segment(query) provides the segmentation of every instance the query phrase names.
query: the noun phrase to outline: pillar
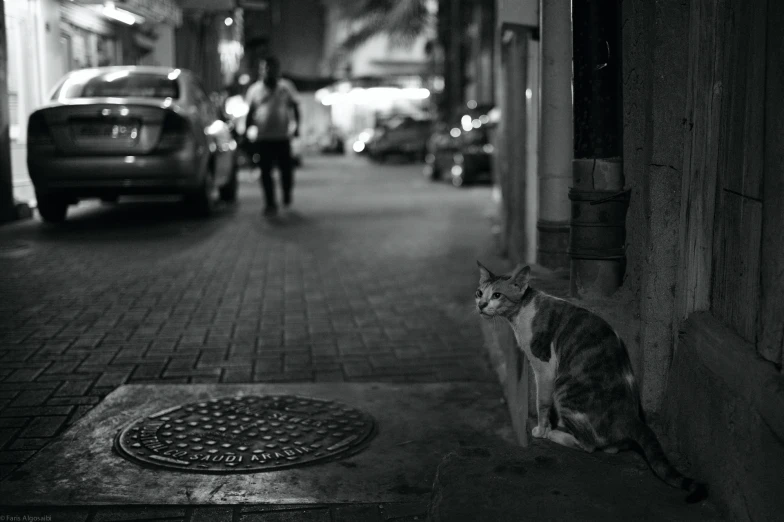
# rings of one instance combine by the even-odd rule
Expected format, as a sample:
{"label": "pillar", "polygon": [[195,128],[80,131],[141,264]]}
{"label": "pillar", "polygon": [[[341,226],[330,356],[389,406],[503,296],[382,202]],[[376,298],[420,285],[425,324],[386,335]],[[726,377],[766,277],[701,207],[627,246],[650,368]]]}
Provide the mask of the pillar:
{"label": "pillar", "polygon": [[14,204],[10,149],[10,136],[9,132],[10,118],[8,99],[8,56],[5,23],[5,16],[4,3],[0,1],[0,222],[5,222],[14,218],[16,214]]}
{"label": "pillar", "polygon": [[541,0],[541,131],[539,165],[539,187],[538,246],[537,259],[539,264],[552,269],[564,269],[569,267],[568,249],[570,209],[568,193],[572,178],[573,137],[572,80],[571,0]]}

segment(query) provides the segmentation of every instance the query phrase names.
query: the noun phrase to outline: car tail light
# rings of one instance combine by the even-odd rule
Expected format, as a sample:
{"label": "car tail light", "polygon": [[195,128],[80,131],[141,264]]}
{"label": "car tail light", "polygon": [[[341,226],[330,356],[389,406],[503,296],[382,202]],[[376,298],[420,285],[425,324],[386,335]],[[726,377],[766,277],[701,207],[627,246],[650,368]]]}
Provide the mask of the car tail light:
{"label": "car tail light", "polygon": [[43,149],[55,150],[55,143],[47,123],[42,113],[36,112],[31,115],[28,121],[27,136],[27,142],[28,148],[36,148],[39,152]]}
{"label": "car tail light", "polygon": [[189,126],[187,120],[180,116],[172,112],[167,112],[162,124],[161,132],[156,151],[167,151],[178,150],[184,147],[190,136]]}

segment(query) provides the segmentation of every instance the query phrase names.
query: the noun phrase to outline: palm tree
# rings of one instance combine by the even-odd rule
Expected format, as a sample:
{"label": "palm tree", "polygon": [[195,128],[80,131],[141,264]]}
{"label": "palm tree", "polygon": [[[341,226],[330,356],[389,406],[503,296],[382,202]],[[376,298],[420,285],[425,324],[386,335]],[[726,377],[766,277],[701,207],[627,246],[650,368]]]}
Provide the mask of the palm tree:
{"label": "palm tree", "polygon": [[433,25],[437,8],[437,0],[341,0],[335,3],[341,18],[350,22],[350,29],[349,33],[339,46],[342,51],[349,52],[354,50],[369,39],[379,34],[386,34],[392,44],[402,46],[409,45]]}

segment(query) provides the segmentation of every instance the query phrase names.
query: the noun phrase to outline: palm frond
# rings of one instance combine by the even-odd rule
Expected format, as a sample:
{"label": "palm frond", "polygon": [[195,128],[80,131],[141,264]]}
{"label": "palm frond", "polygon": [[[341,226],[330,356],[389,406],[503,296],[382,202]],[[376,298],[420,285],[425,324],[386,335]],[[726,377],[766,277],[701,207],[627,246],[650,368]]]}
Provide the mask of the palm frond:
{"label": "palm frond", "polygon": [[[357,23],[359,27],[348,35],[338,47],[342,52],[351,52],[374,36],[384,33],[389,35],[391,45],[402,46],[410,45],[418,37],[423,34],[433,22],[433,15],[428,11],[425,0],[353,0],[343,5],[341,11],[346,19]],[[351,17],[348,13],[355,13]]]}

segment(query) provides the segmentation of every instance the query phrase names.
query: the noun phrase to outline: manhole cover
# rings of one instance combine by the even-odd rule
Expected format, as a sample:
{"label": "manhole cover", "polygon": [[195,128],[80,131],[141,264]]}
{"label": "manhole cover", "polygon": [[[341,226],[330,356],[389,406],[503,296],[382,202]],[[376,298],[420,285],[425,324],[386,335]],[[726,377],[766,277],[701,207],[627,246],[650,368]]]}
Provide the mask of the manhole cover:
{"label": "manhole cover", "polygon": [[121,455],[137,462],[172,469],[205,473],[222,473],[268,471],[303,465],[326,459],[343,457],[357,452],[373,436],[375,423],[371,416],[357,409],[334,401],[285,395],[281,396],[248,396],[210,400],[173,407],[133,422],[118,433],[114,445]]}

